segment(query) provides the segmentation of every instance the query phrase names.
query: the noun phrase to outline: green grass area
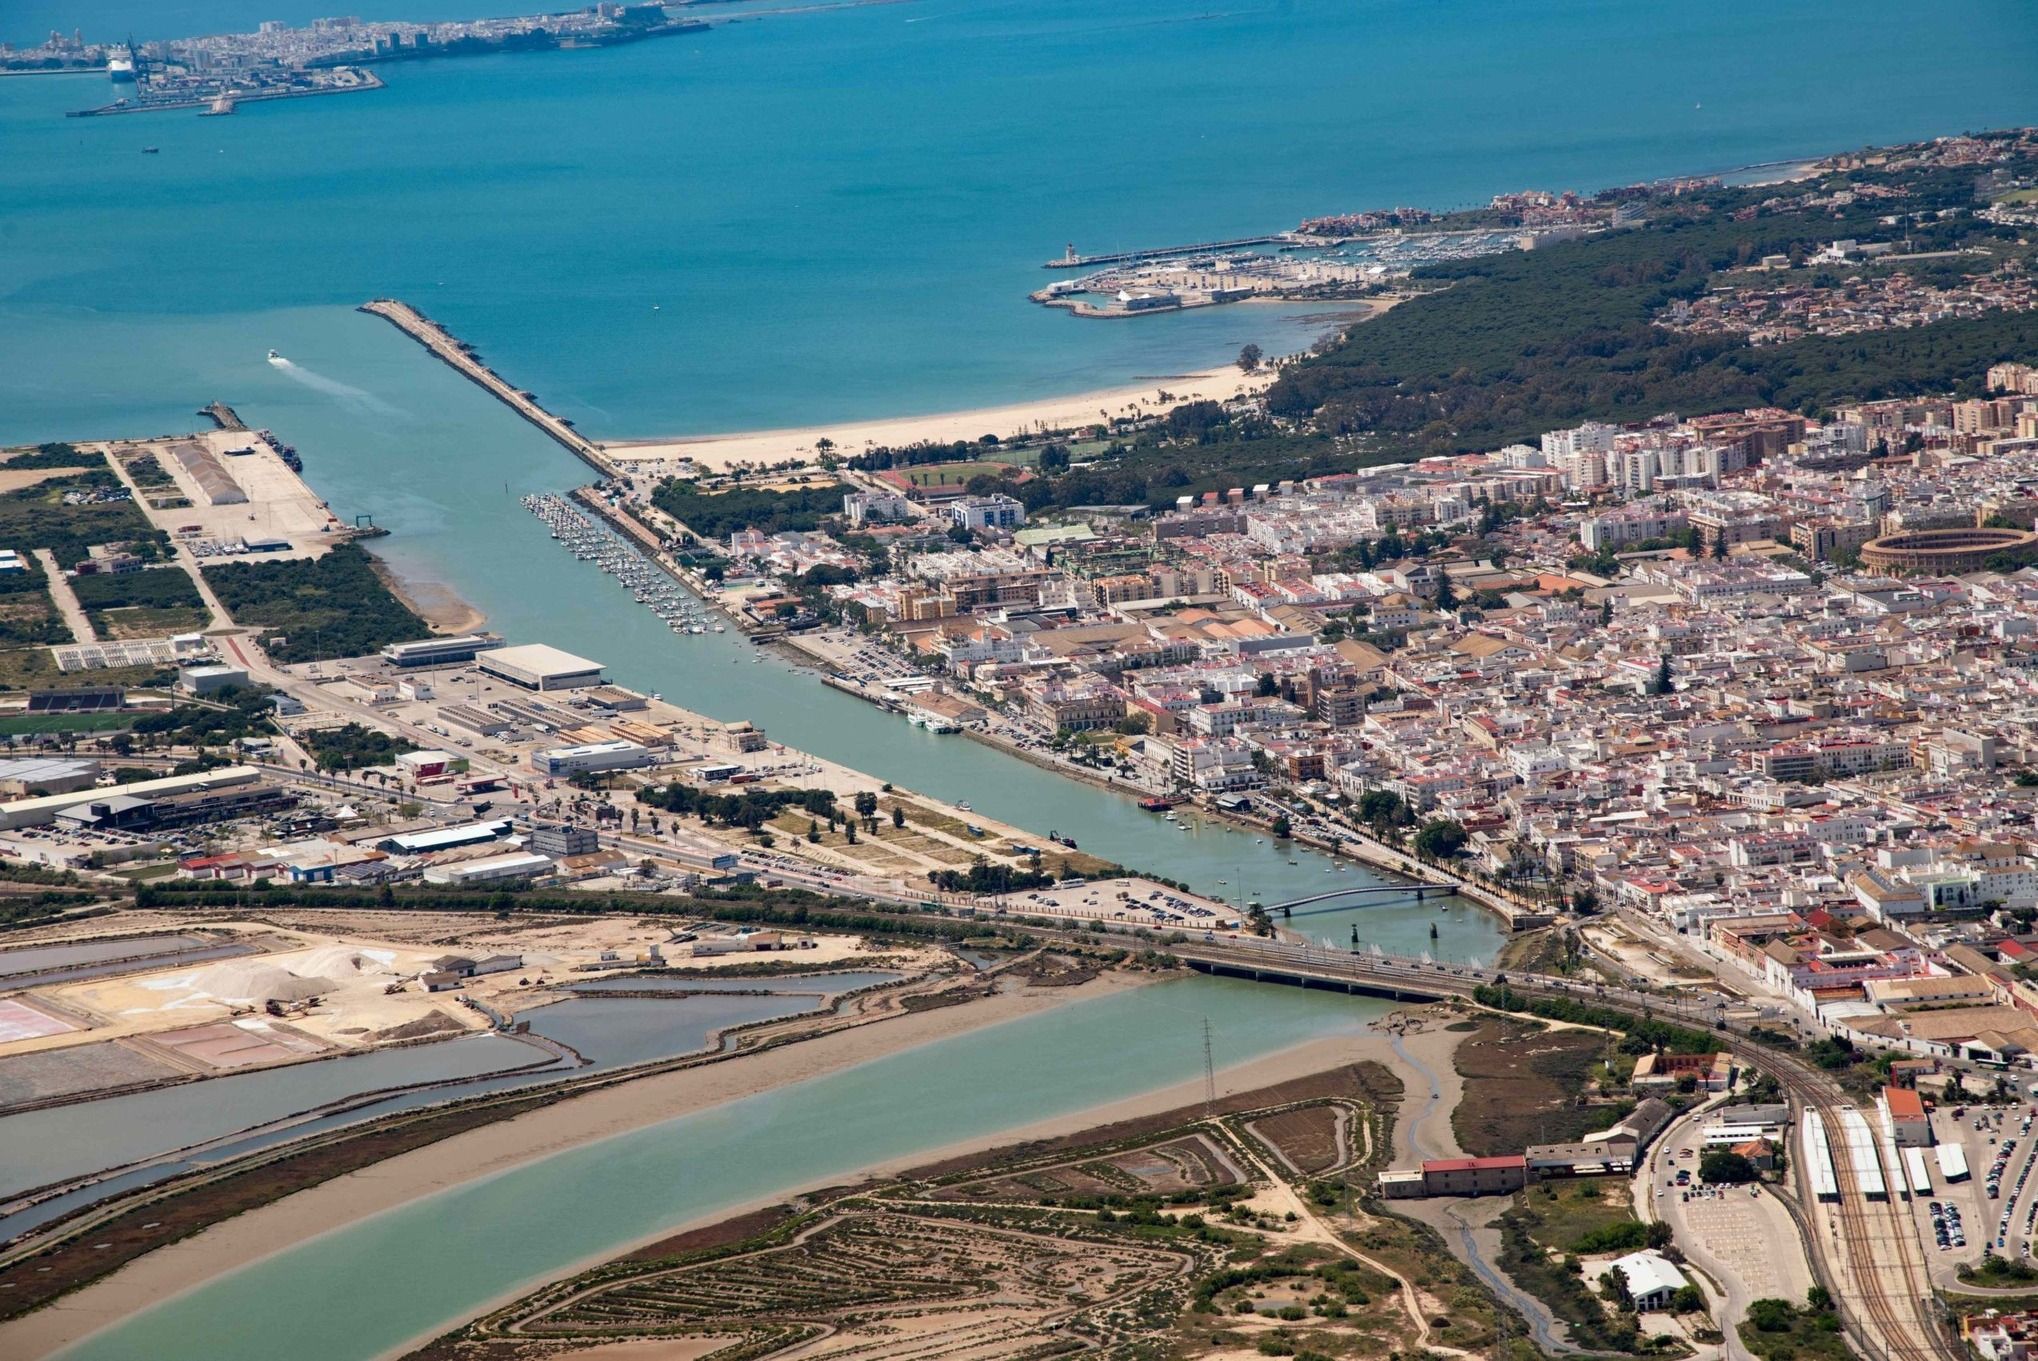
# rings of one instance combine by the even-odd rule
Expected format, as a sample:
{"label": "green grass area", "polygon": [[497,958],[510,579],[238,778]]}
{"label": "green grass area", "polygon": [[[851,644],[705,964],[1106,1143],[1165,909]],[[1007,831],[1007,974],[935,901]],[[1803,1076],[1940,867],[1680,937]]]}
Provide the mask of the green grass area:
{"label": "green grass area", "polygon": [[59,734],[69,732],[104,732],[125,729],[137,720],[138,715],[130,713],[81,713],[65,714],[12,715],[0,719],[0,735],[14,736]]}
{"label": "green grass area", "polygon": [[1515,1204],[1534,1240],[1558,1252],[1585,1254],[1635,1250],[1646,1245],[1649,1230],[1634,1215],[1627,1181],[1623,1178],[1585,1178],[1570,1182],[1549,1182],[1518,1194]]}
{"label": "green grass area", "polygon": [[1573,1261],[1555,1252],[1535,1236],[1538,1222],[1533,1212],[1521,1208],[1519,1203],[1499,1220],[1502,1243],[1498,1264],[1515,1284],[1547,1305],[1553,1316],[1567,1325],[1573,1341],[1589,1349],[1625,1352],[1639,1351],[1642,1342],[1635,1316],[1610,1307]]}
{"label": "green grass area", "polygon": [[202,598],[187,572],[175,565],[157,569],[115,574],[95,574],[74,578],[72,588],[81,605],[93,611],[130,607],[164,608],[202,606]]}
{"label": "green grass area", "polygon": [[1457,1067],[1466,1081],[1465,1095],[1453,1115],[1453,1127],[1462,1148],[1476,1157],[1519,1153],[1527,1144],[1569,1142],[1616,1121],[1631,1108],[1622,1103],[1584,1104],[1593,1073],[1606,1047],[1605,1036],[1585,1031],[1551,1031],[1495,1018],[1464,1043],[1457,1053]]}
{"label": "green grass area", "polygon": [[2011,1289],[2038,1285],[2038,1269],[2020,1260],[2006,1259],[1990,1251],[1978,1263],[1961,1267],[1958,1272],[1958,1278],[1963,1284],[1992,1289]]}
{"label": "green grass area", "polygon": [[308,730],[299,736],[322,771],[345,771],[386,764],[399,754],[417,749],[413,742],[355,723],[350,723],[335,728]]}
{"label": "green grass area", "polygon": [[13,470],[41,469],[89,470],[102,466],[101,455],[79,450],[73,445],[63,442],[50,442],[0,452],[0,463]]}
{"label": "green grass area", "polygon": [[0,647],[0,691],[17,691],[25,689],[75,689],[105,686],[137,687],[168,684],[174,677],[173,669],[156,666],[143,666],[63,673],[58,670],[53,656],[47,647]]}
{"label": "green grass area", "polygon": [[121,460],[123,467],[131,480],[144,491],[174,489],[177,485],[174,478],[163,466],[155,454],[150,452],[142,452]]}
{"label": "green grass area", "polygon": [[897,475],[904,478],[911,487],[920,488],[964,485],[977,476],[1001,477],[1010,473],[1016,468],[1031,468],[1039,462],[1039,449],[1016,449],[986,454],[974,460],[930,464],[898,469]]}
{"label": "green grass area", "polygon": [[731,534],[752,528],[768,533],[813,530],[824,518],[841,513],[844,488],[831,480],[825,484],[784,491],[741,489],[718,493],[705,491],[695,483],[675,480],[661,484],[654,493],[654,503],[704,539],[725,543]]}
{"label": "green grass area", "polygon": [[61,616],[48,592],[45,576],[37,569],[31,572],[9,574],[4,586],[0,586],[0,647],[46,645],[72,641],[71,630]]}
{"label": "green grass area", "polygon": [[124,542],[146,560],[168,556],[168,536],[152,527],[111,472],[101,470],[56,478],[0,496],[0,542],[26,553],[31,548],[49,548],[65,570],[86,559],[91,545]]}
{"label": "green grass area", "polygon": [[1740,1325],[1739,1334],[1749,1351],[1766,1361],[1845,1361],[1851,1354],[1841,1334],[1839,1320],[1833,1311],[1794,1307],[1787,1301],[1767,1299],[1751,1302],[1748,1319]]}
{"label": "green grass area", "polygon": [[176,862],[172,861],[133,866],[107,871],[113,877],[123,879],[133,883],[146,882],[173,877],[180,872],[180,865]]}
{"label": "green grass area", "polygon": [[88,611],[88,616],[101,640],[159,638],[174,634],[202,631],[210,622],[210,613],[202,605],[194,607],[157,608],[135,607]]}
{"label": "green grass area", "polygon": [[285,664],[366,655],[390,643],[428,637],[431,629],[389,590],[364,549],[350,542],[319,558],[225,564],[203,569],[208,581],[235,622],[261,627],[271,659]]}

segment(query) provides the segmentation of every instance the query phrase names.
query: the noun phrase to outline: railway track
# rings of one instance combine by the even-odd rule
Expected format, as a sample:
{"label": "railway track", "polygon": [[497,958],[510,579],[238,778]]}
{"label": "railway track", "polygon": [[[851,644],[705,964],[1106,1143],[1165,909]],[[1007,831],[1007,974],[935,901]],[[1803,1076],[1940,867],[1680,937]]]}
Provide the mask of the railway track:
{"label": "railway track", "polygon": [[[1831,1239],[1814,1234],[1814,1273],[1834,1298],[1845,1328],[1857,1351],[1874,1361],[1966,1361],[1966,1347],[1944,1327],[1916,1228],[1898,1200],[1905,1175],[1902,1166],[1882,1171],[1891,1200],[1871,1203],[1863,1194],[1845,1140],[1834,1139],[1833,1149],[1840,1199],[1833,1213]],[[1839,1112],[1848,1106],[1832,1076],[1785,1049],[1762,1044],[1711,1004],[1637,993],[1619,987],[1584,990],[1557,980],[1511,973],[1509,985],[1521,992],[1554,996],[1719,1032],[1720,1042],[1744,1065],[1772,1074],[1798,1107],[1818,1110],[1836,1133],[1841,1127]],[[1301,971],[1334,978],[1343,971],[1356,981],[1398,977],[1408,990],[1469,997],[1483,979],[1479,970],[1464,971],[1465,976],[1381,961],[1348,960],[1342,965],[1328,952],[1301,951]],[[1808,1203],[1810,1223],[1818,1227],[1828,1223],[1820,1206]],[[1192,944],[1176,950],[1191,958],[1202,951]],[[1261,952],[1271,968],[1280,951]]]}
{"label": "railway track", "polygon": [[[1878,1202],[1866,1198],[1850,1140],[1836,1137],[1830,1142],[1839,1197],[1832,1207],[1831,1236],[1822,1240],[1815,1230],[1814,1244],[1826,1270],[1814,1273],[1825,1279],[1856,1349],[1873,1361],[1965,1361],[1966,1348],[1945,1329],[1913,1221],[1901,1206],[1898,1188],[1905,1174],[1903,1167],[1881,1169],[1888,1199]],[[1840,1112],[1851,1107],[1834,1092],[1830,1078],[1783,1055],[1766,1055],[1759,1062],[1804,1108],[1816,1110],[1836,1134],[1842,1129]],[[1821,1206],[1807,1200],[1808,1215],[1816,1231],[1822,1224]],[[1879,1140],[1869,1150],[1880,1161]]]}

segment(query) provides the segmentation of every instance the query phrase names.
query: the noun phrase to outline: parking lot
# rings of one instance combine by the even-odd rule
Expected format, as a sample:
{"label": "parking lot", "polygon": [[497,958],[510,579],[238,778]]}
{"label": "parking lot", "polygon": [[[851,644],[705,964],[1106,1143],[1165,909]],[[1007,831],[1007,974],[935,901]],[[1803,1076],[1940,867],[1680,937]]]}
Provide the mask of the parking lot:
{"label": "parking lot", "polygon": [[1241,921],[1237,910],[1221,902],[1138,877],[1094,882],[1075,881],[1046,890],[1007,894],[996,901],[1008,912],[1142,925],[1167,930],[1223,932],[1236,931]]}
{"label": "parking lot", "polygon": [[1970,1175],[1961,1182],[1946,1182],[1934,1153],[1926,1159],[1933,1191],[1912,1201],[1912,1208],[1934,1280],[1951,1281],[1960,1266],[1976,1262],[1990,1250],[2012,1259],[2029,1250],[2038,1203],[2038,1122],[2033,1122],[2030,1105],[1956,1105],[1935,1110],[1932,1119],[1935,1138],[1942,1144],[1958,1144],[1964,1152]]}
{"label": "parking lot", "polygon": [[1813,1281],[1802,1252],[1778,1250],[1778,1245],[1794,1241],[1795,1231],[1787,1211],[1769,1192],[1750,1187],[1727,1187],[1694,1193],[1691,1200],[1677,1203],[1682,1229],[1677,1238],[1690,1257],[1709,1259],[1717,1274],[1730,1275],[1745,1292],[1745,1300],[1768,1298],[1803,1299]]}
{"label": "parking lot", "polygon": [[1771,1191],[1756,1185],[1705,1186],[1698,1175],[1700,1148],[1690,1119],[1670,1127],[1653,1147],[1637,1176],[1644,1184],[1656,1217],[1672,1226],[1676,1242],[1693,1264],[1720,1287],[1726,1298],[1718,1302],[1722,1323],[1738,1323],[1753,1300],[1771,1297],[1801,1299],[1814,1281],[1789,1212]]}

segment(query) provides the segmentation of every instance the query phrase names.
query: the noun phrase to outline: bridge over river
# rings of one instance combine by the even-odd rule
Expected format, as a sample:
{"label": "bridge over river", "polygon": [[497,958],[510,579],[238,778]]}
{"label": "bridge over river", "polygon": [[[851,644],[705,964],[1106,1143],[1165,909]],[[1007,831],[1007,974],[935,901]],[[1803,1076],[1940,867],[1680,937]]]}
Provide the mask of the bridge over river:
{"label": "bridge over river", "polygon": [[1171,943],[1166,950],[1190,968],[1212,975],[1379,997],[1396,1001],[1429,1001],[1470,996],[1477,988],[1505,981],[1518,990],[1563,995],[1620,1006],[1707,1029],[1719,1023],[1728,1007],[1747,1005],[1748,999],[1723,995],[1659,994],[1613,984],[1590,983],[1557,976],[1494,970],[1476,961],[1460,963],[1391,954],[1376,949],[1342,950],[1313,944],[1242,936]]}
{"label": "bridge over river", "polygon": [[1451,896],[1458,892],[1453,886],[1418,883],[1390,883],[1343,888],[1263,905],[1269,913],[1277,913],[1285,917],[1304,916],[1340,911],[1341,906],[1323,906],[1355,898],[1367,898],[1423,901],[1427,898]]}

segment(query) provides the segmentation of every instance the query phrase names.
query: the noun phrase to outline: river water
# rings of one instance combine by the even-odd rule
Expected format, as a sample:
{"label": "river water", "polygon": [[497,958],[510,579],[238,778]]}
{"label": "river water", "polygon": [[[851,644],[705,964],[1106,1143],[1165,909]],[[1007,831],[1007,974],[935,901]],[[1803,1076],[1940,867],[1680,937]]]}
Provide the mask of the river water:
{"label": "river water", "polygon": [[[1080,322],[1022,302],[1067,240],[1089,250],[1258,233],[1312,214],[1402,203],[1455,208],[1519,186],[1591,187],[2026,120],[2038,99],[2038,33],[2022,0],[1862,1],[1839,22],[1819,0],[1644,6],[1624,0],[1246,0],[1214,10],[1196,0],[923,0],[762,19],[622,50],[406,65],[381,93],[247,108],[233,117],[61,118],[106,96],[97,77],[0,79],[0,441],[178,433],[216,397],[297,444],[335,510],[395,529],[377,548],[409,576],[452,585],[513,640],[549,642],[606,662],[617,679],[912,787],[1219,894],[1277,901],[1364,876],[1218,826],[1175,833],[1122,798],[886,717],[728,635],[676,639],[591,567],[563,556],[515,497],[571,485],[583,471],[557,448],[355,304],[385,294],[416,302],[597,439],[757,428],[981,405],[1127,382],[1221,361],[1250,339],[1275,354],[1305,343],[1324,322],[1302,309],[1232,307],[1113,324]],[[1207,1012],[1227,1062],[1355,1021],[1364,1004],[1197,980],[1074,1006],[571,1153],[380,1217],[160,1307],[80,1350],[81,1357],[371,1356],[520,1282],[714,1208],[1194,1074]],[[20,0],[0,8],[0,38],[33,42],[52,26],[111,37],[218,31],[325,12],[314,0]],[[1477,913],[1383,905],[1296,921],[1329,942],[1366,941],[1458,958],[1490,954],[1500,933]],[[506,8],[493,0],[373,0],[370,16],[451,17]]]}
{"label": "river water", "polygon": [[[1422,6],[1253,0],[1215,12],[1189,0],[919,1],[755,18],[702,35],[613,50],[406,64],[375,94],[250,107],[232,117],[61,118],[104,94],[97,76],[0,80],[0,440],[150,434],[191,428],[196,406],[218,397],[297,444],[334,509],[396,530],[378,549],[410,576],[449,583],[513,640],[546,641],[606,662],[616,677],[722,719],[749,717],[782,740],[1032,830],[1073,833],[1086,850],[1226,896],[1279,901],[1364,877],[1217,826],[1173,833],[1125,800],[879,714],[727,635],[676,639],[590,566],[566,559],[515,498],[578,481],[580,465],[355,304],[377,294],[410,298],[596,437],[701,432],[964,406],[1092,387],[1221,360],[1245,340],[1290,350],[1324,323],[1295,309],[1230,307],[1114,324],[1084,323],[1022,302],[1067,239],[1088,250],[1262,232],[1319,212],[1403,202],[1452,208],[1522,184],[1578,187],[1758,162],[2024,117],[2038,88],[2038,34],[2013,0],[1921,8],[1874,0],[1837,25],[1814,0],[1645,8],[1613,0],[1457,0]],[[223,31],[275,16],[266,0],[28,1],[0,13],[0,31],[19,40],[80,23],[94,36]],[[1498,934],[1472,914],[1379,905],[1307,921],[1324,941],[1424,949],[1455,959],[1490,955]],[[1903,100],[1859,76],[1897,52],[1906,75]],[[457,17],[461,0],[390,3],[408,15]]]}
{"label": "river water", "polygon": [[[435,1083],[544,1062],[546,1055],[530,1046],[492,1034],[421,1046],[395,1048],[170,1086],[130,1095],[40,1109],[0,1118],[0,1195],[66,1180],[228,1135],[342,1098],[415,1083]],[[8,1231],[20,1231],[21,1223],[9,1223]]]}
{"label": "river water", "polygon": [[[582,982],[576,996],[515,1014],[538,1036],[568,1047],[587,1062],[547,1064],[545,1051],[494,1033],[261,1070],[0,1117],[0,1198],[153,1158],[159,1161],[0,1217],[0,1242],[78,1208],[198,1167],[220,1163],[285,1140],[430,1104],[705,1051],[713,1035],[826,1007],[843,992],[899,979],[890,972],[848,972],[800,977],[692,980],[619,976]],[[290,1118],[335,1101],[387,1092],[345,1111],[301,1120]],[[693,993],[669,998],[604,996],[620,991]]]}
{"label": "river water", "polygon": [[504,1293],[548,1278],[589,1257],[757,1198],[828,1183],[873,1165],[911,1159],[947,1145],[1088,1108],[1199,1075],[1203,1061],[1202,1022],[1211,1021],[1215,1061],[1232,1065],[1312,1039],[1359,1031],[1386,1003],[1197,978],[1083,1000],[568,1151],[404,1206],[319,1238],[145,1311],[65,1353],[76,1361],[264,1361],[279,1356],[366,1361]]}

